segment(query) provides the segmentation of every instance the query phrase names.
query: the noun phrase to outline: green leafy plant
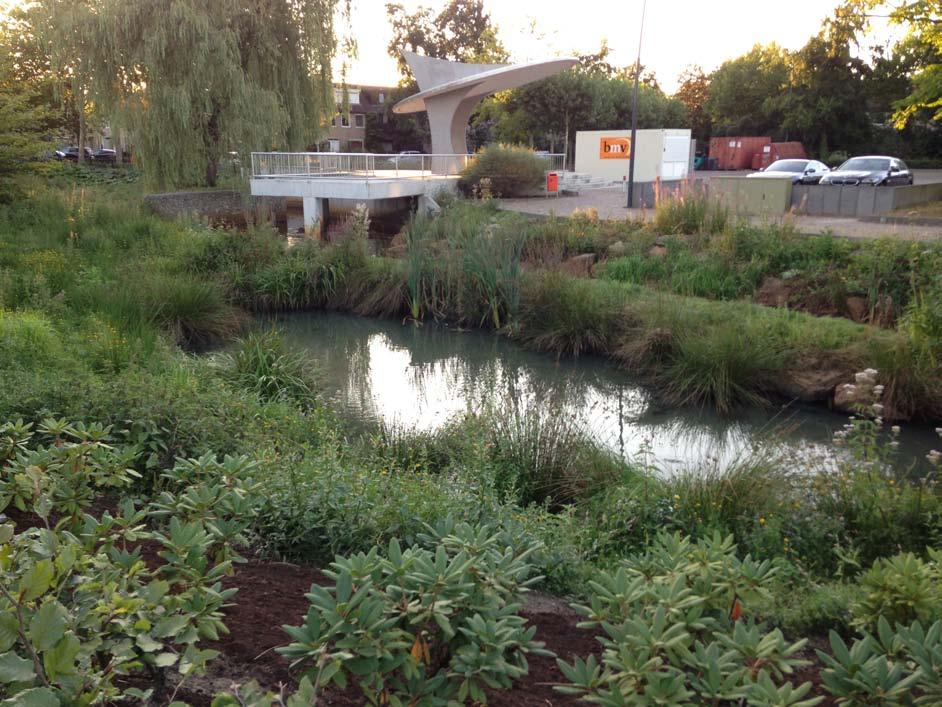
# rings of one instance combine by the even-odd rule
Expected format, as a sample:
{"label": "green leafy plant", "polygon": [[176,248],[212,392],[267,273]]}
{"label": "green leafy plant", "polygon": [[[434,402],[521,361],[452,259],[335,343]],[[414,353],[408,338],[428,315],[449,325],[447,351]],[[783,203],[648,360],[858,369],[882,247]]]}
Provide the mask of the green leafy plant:
{"label": "green leafy plant", "polygon": [[423,537],[422,545],[403,549],[392,539],[384,557],[376,549],[345,558],[339,557],[325,574],[335,583],[331,588],[314,585],[306,596],[312,603],[303,625],[284,627],[294,642],[278,651],[297,665],[303,665],[316,694],[332,683],[342,687],[353,681],[358,685],[368,704],[404,705],[427,701],[486,702],[485,688],[507,688],[527,671],[526,654],[548,655],[533,638],[535,631],[518,614],[521,594],[536,580],[530,558],[538,547],[516,548],[503,544],[502,535],[488,528],[449,523]]}
{"label": "green leafy plant", "polygon": [[562,692],[581,696],[590,701],[610,706],[629,704],[631,699],[647,704],[713,704],[739,699],[807,705],[817,704],[821,698],[802,699],[810,689],[810,683],[795,688],[783,680],[797,668],[808,663],[795,657],[806,642],[789,643],[778,629],[765,633],[748,618],[757,602],[768,597],[768,585],[776,573],[770,563],[736,558],[733,540],[716,535],[695,542],[679,535],[659,535],[645,553],[626,559],[614,573],[600,572],[590,584],[590,604],[575,607],[587,619],[579,625],[586,628],[601,628],[606,634],[599,639],[603,647],[601,666],[593,657],[570,664],[558,660],[559,667],[571,684],[557,687]]}

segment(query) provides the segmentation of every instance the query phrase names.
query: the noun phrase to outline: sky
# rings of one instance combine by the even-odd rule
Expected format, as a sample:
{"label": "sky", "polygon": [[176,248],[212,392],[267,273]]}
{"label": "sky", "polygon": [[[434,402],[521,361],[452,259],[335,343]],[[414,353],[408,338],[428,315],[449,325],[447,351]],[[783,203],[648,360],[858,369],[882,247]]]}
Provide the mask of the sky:
{"label": "sky", "polygon": [[[641,63],[655,72],[662,88],[670,94],[676,88],[678,75],[689,65],[698,64],[707,72],[748,51],[754,44],[775,42],[788,49],[799,49],[816,31],[842,0],[647,0]],[[597,52],[603,37],[612,49],[610,62],[619,67],[635,63],[643,0],[485,0],[485,6],[514,62]],[[349,65],[346,82],[353,84],[395,85],[399,79],[395,61],[386,52],[392,34],[385,10],[386,0],[352,0],[352,25],[358,44],[358,58]],[[447,0],[397,0],[410,11],[422,5],[440,10]],[[875,37],[888,36],[885,26],[875,27]]]}

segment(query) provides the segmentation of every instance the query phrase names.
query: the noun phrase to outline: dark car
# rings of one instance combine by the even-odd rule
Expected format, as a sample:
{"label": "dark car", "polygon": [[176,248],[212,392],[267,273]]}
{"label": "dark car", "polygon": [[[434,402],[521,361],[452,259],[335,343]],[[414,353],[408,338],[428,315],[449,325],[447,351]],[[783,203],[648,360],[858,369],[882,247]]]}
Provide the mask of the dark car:
{"label": "dark car", "polygon": [[882,156],[864,156],[852,158],[843,163],[839,168],[822,177],[820,184],[843,185],[897,186],[913,184],[913,175],[904,162],[897,158]]}
{"label": "dark car", "polygon": [[[79,153],[79,148],[76,146],[68,146],[55,151],[54,155],[56,159],[63,160],[78,161]],[[85,147],[85,159],[92,159],[93,153],[90,147]]]}
{"label": "dark car", "polygon": [[114,165],[117,161],[116,150],[105,148],[101,148],[92,153],[92,160],[97,163]]}

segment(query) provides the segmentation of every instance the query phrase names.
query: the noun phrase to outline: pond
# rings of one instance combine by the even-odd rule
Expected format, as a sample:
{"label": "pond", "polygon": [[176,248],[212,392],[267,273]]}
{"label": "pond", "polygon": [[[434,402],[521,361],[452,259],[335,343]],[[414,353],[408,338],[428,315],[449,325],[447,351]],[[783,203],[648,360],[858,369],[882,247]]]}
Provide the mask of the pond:
{"label": "pond", "polygon": [[[731,416],[721,416],[706,407],[672,408],[661,405],[652,391],[609,362],[593,357],[557,361],[554,357],[529,351],[498,335],[480,331],[461,331],[433,324],[416,325],[339,314],[313,313],[282,316],[276,320],[290,346],[306,349],[321,365],[327,394],[335,408],[351,425],[365,429],[380,423],[426,431],[437,429],[456,415],[495,408],[506,411],[537,409],[567,416],[615,453],[631,459],[641,455],[666,473],[707,464],[723,467],[748,454],[756,446],[767,450],[772,444],[804,466],[812,458],[824,463],[834,452],[832,437],[847,421],[847,416],[816,406],[793,404],[744,409]],[[926,452],[942,443],[931,429],[905,425],[900,437],[899,464],[923,468]]]}

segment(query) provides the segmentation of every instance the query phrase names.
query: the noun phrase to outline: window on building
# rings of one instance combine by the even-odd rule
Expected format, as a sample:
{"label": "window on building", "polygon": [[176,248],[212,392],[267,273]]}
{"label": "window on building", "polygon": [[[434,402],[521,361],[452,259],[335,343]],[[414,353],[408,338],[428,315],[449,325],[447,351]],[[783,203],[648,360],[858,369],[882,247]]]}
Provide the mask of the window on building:
{"label": "window on building", "polygon": [[378,103],[380,104],[384,104],[385,102],[385,96],[384,92],[379,92],[378,95]]}
{"label": "window on building", "polygon": [[350,121],[349,114],[343,113],[340,115],[341,125],[343,127],[350,127]]}
{"label": "window on building", "polygon": [[361,128],[365,126],[365,114],[354,114],[354,123],[355,127]]}
{"label": "window on building", "polygon": [[[360,102],[360,88],[347,88],[346,91],[347,105],[358,105]],[[336,87],[334,89],[335,102],[339,108],[344,104],[344,92],[342,88]]]}

